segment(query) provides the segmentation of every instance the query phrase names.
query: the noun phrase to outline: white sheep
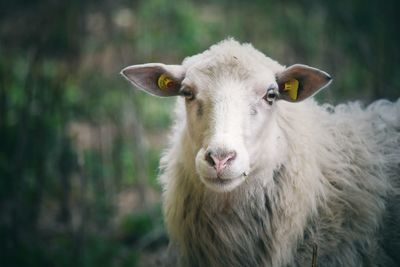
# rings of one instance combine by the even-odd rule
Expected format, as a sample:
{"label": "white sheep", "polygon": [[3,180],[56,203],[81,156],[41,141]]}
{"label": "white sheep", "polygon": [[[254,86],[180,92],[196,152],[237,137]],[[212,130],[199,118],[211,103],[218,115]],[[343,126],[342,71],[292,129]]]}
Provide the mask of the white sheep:
{"label": "white sheep", "polygon": [[165,220],[173,248],[178,249],[180,266],[312,266],[337,266],[400,266],[400,204],[399,193],[400,171],[400,100],[394,103],[382,100],[375,102],[363,110],[358,103],[335,106],[319,105],[309,97],[329,84],[331,79],[327,73],[304,65],[296,65],[286,68],[262,54],[249,44],[241,44],[231,39],[219,43],[202,53],[185,59],[181,65],[149,64],[129,66],[121,73],[137,87],[153,95],[162,96],[184,96],[178,97],[170,145],[161,161],[161,173],[159,180],[162,185]]}

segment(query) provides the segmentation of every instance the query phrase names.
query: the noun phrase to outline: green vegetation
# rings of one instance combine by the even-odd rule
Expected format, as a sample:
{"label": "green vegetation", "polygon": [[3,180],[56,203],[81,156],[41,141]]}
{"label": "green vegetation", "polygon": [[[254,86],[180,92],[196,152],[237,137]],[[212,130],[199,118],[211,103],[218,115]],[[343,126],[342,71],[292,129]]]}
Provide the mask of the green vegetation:
{"label": "green vegetation", "polygon": [[280,62],[287,65],[299,62],[321,68],[332,74],[334,81],[330,88],[318,95],[318,100],[333,103],[358,99],[367,103],[382,97],[394,100],[399,97],[400,79],[400,56],[397,11],[400,7],[399,1],[344,1],[288,0],[282,1],[204,0],[169,0],[63,1],[42,0],[30,1],[17,0],[0,2],[0,241],[0,266],[144,266],[147,258],[155,256],[167,243],[160,207],[160,188],[156,181],[158,160],[166,139],[166,132],[171,122],[170,116],[174,100],[151,97],[133,89],[118,73],[126,65],[148,62],[178,63],[185,57],[202,51],[212,44],[231,35],[242,42],[248,42]]}

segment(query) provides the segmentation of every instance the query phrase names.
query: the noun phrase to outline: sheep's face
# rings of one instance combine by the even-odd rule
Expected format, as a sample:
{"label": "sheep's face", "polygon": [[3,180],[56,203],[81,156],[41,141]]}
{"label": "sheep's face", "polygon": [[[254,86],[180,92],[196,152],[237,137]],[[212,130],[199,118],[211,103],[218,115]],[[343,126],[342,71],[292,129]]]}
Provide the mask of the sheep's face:
{"label": "sheep's face", "polygon": [[264,70],[263,75],[254,75],[240,64],[238,58],[233,56],[230,62],[225,61],[211,66],[211,62],[201,62],[187,68],[185,77],[182,82],[181,93],[185,95],[186,117],[188,134],[195,152],[195,164],[197,173],[201,181],[208,187],[216,191],[229,191],[235,188],[245,181],[250,173],[258,153],[256,144],[260,143],[257,139],[263,131],[267,130],[272,114],[273,106],[266,99],[268,89],[277,90],[278,86],[273,71]]}
{"label": "sheep's face", "polygon": [[[218,192],[231,191],[243,183],[259,165],[267,165],[269,159],[273,159],[279,151],[279,142],[275,142],[278,137],[279,133],[275,120],[275,101],[283,99],[292,102],[298,102],[308,97],[327,84],[331,78],[326,73],[304,65],[295,65],[286,69],[274,61],[266,57],[249,45],[241,45],[234,41],[225,41],[198,55],[185,59],[182,65],[147,64],[127,67],[121,73],[140,88],[152,94],[160,96],[183,96],[185,100],[187,133],[194,151],[193,158],[199,179],[209,188]],[[259,140],[265,138],[273,141]]]}

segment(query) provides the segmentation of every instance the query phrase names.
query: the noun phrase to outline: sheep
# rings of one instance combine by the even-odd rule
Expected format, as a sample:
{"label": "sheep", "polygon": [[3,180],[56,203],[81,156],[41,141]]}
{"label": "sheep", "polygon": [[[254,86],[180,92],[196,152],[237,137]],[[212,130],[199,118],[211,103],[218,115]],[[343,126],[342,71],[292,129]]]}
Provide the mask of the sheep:
{"label": "sheep", "polygon": [[184,59],[181,65],[170,65],[156,63],[128,66],[120,72],[136,87],[152,95],[164,97],[178,96],[174,114],[175,121],[168,148],[160,161],[159,181],[163,191],[163,208],[167,230],[170,237],[170,248],[177,251],[180,266],[337,266],[400,266],[400,186],[400,99],[396,102],[378,100],[365,108],[358,102],[335,106],[317,104],[312,96],[332,81],[328,73],[306,65],[296,64],[286,68],[257,50],[250,44],[241,44],[233,39],[226,39],[212,46],[204,52]]}

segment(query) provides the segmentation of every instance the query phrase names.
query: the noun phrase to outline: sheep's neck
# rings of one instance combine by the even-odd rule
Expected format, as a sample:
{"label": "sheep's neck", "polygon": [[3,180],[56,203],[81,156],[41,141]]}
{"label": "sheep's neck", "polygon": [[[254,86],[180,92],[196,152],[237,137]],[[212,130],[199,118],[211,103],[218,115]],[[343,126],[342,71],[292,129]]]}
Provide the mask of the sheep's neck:
{"label": "sheep's neck", "polygon": [[[195,182],[185,185],[190,187],[180,192],[188,192],[183,201],[182,210],[174,225],[179,228],[179,236],[173,236],[181,248],[185,263],[189,265],[195,262],[201,265],[221,266],[225,265],[232,266],[240,265],[245,266],[250,258],[254,261],[250,266],[258,266],[262,265],[275,266],[289,263],[296,248],[297,241],[302,235],[302,227],[293,227],[292,222],[305,222],[307,216],[294,209],[280,210],[280,208],[289,206],[278,203],[285,200],[280,197],[283,192],[273,192],[269,194],[258,182],[245,183],[236,190],[223,194],[210,191],[199,183]],[[279,255],[277,251],[289,251],[289,255]],[[248,255],[251,251],[255,255]],[[224,253],[223,257],[220,253]]]}

